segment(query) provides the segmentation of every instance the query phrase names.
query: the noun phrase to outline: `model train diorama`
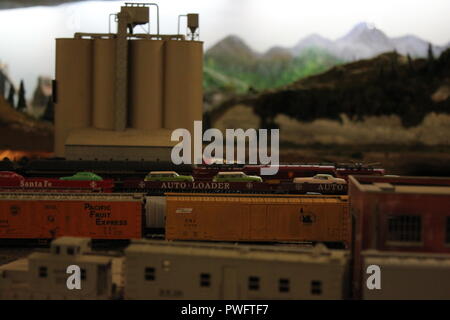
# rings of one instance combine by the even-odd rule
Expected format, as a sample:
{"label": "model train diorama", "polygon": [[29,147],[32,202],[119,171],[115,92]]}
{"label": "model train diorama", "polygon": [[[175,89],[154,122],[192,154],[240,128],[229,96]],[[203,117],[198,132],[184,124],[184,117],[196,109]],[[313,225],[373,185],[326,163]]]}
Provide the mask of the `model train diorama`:
{"label": "model train diorama", "polygon": [[[186,127],[193,133],[192,124],[202,119],[202,43],[198,40],[198,14],[187,14],[190,41],[183,34],[165,35],[159,33],[159,13],[157,33],[133,34],[135,25],[149,24],[149,7],[156,4],[126,3],[116,16],[117,34],[77,33],[73,38],[56,40],[56,78],[54,82],[55,124],[55,156],[65,158],[16,163],[0,160],[0,243],[46,241],[61,237],[53,241],[49,253],[35,252],[26,260],[12,266],[0,266],[0,298],[50,299],[81,298],[112,298],[115,294],[113,283],[124,290],[121,296],[127,299],[215,299],[386,298],[450,298],[450,214],[441,208],[450,208],[450,179],[386,176],[383,169],[361,164],[309,164],[279,165],[277,175],[259,176],[263,166],[234,164],[174,165],[168,161],[174,144],[170,138],[172,130]],[[88,240],[133,240],[125,252],[125,265],[116,270],[111,255],[100,256],[88,250]],[[84,290],[66,290],[66,264],[80,265]],[[372,264],[383,269],[383,289],[374,291],[365,286],[365,271]]]}
{"label": "model train diorama", "polygon": [[[52,242],[50,252],[35,252],[26,260],[20,260],[0,268],[0,299],[285,299],[450,299],[450,214],[442,209],[450,207],[450,178],[366,176],[349,176],[349,196],[309,195],[275,195],[201,194],[183,193],[166,195],[166,239],[198,240],[194,242],[134,239],[124,252],[115,253],[88,250],[91,239],[63,237]],[[91,217],[90,223],[101,222],[97,227],[99,231],[119,235],[121,230],[138,230],[140,211],[125,218],[130,224],[118,222],[119,216],[111,213],[113,201],[129,201],[127,209],[141,201],[140,197],[112,193],[110,204],[83,200],[84,206],[78,215]],[[82,271],[83,290],[67,290],[63,270],[72,264],[78,265]],[[319,242],[340,241],[348,244],[348,249],[329,249],[321,244],[291,243],[293,239]],[[375,285],[370,281],[374,270],[378,270],[379,282]],[[80,230],[89,231],[89,225],[74,222]],[[150,198],[147,204],[157,206],[163,204]],[[244,243],[234,244],[239,241],[250,242],[264,241],[260,245]],[[282,240],[284,244],[266,245],[274,240]],[[55,214],[58,208],[46,202]],[[62,222],[69,219],[60,216]],[[219,240],[221,243],[204,240]]]}

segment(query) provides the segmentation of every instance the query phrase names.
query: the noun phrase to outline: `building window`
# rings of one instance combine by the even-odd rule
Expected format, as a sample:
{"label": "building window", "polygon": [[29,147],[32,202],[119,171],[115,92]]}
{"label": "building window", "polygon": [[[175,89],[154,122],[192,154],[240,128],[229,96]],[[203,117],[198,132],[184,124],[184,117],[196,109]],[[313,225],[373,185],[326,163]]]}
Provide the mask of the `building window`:
{"label": "building window", "polygon": [[211,283],[211,277],[209,273],[201,273],[200,276],[200,286],[203,287],[210,287]]}
{"label": "building window", "polygon": [[148,268],[145,268],[145,280],[150,281],[154,281],[155,279],[155,268],[150,267],[146,267]]}
{"label": "building window", "polygon": [[290,283],[289,279],[284,278],[280,278],[282,279],[279,279],[279,292],[289,292],[290,290]]}
{"label": "building window", "polygon": [[46,278],[47,276],[47,267],[39,267],[39,277],[42,278]]}
{"label": "building window", "polygon": [[250,276],[248,280],[248,289],[251,290],[259,290],[260,288],[260,278],[255,276]]}
{"label": "building window", "polygon": [[85,269],[81,269],[81,276],[80,274],[81,280],[86,280],[86,270]]}
{"label": "building window", "polygon": [[421,223],[421,216],[396,215],[392,215],[388,217],[388,241],[409,242],[421,242],[421,232],[422,228]]}
{"label": "building window", "polygon": [[446,223],[446,243],[449,244],[450,244],[450,215],[448,218],[447,216]]}
{"label": "building window", "polygon": [[322,282],[317,280],[313,280],[312,282],[311,280],[311,294],[314,295],[321,295],[322,293]]}

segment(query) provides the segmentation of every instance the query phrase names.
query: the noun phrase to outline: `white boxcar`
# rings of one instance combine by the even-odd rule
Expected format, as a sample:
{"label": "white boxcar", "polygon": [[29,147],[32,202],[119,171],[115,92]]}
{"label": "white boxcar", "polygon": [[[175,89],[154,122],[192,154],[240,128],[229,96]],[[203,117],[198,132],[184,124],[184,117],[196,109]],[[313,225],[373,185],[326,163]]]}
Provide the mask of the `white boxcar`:
{"label": "white boxcar", "polygon": [[139,240],[132,243],[125,251],[126,266],[125,275],[125,299],[341,299],[347,297],[348,269],[348,252],[341,250],[329,250],[322,246],[311,248],[302,248],[279,246],[267,246],[229,245],[209,243],[177,242]]}

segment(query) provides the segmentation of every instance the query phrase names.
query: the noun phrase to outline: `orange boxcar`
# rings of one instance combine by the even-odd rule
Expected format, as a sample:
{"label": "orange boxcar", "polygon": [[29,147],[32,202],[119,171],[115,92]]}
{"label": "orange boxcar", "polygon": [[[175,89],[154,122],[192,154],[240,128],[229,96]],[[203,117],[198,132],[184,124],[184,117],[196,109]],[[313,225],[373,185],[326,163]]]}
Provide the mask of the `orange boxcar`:
{"label": "orange boxcar", "polygon": [[300,195],[236,195],[186,194],[167,194],[166,229],[166,239],[173,240],[251,241],[304,241],[332,243],[342,243],[349,247],[351,239],[351,220],[348,210],[348,196]]}
{"label": "orange boxcar", "polygon": [[143,198],[129,195],[122,195],[100,194],[96,195],[88,194],[65,195],[45,194],[26,194],[0,194],[0,238],[7,239],[49,239],[64,236],[71,236],[90,237],[94,239],[119,239],[142,238],[142,228]]}

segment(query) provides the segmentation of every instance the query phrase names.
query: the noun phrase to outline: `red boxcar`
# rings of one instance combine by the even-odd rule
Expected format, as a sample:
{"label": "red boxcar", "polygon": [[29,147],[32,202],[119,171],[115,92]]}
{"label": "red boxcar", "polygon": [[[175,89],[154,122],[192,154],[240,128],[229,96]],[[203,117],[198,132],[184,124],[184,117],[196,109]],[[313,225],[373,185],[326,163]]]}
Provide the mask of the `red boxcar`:
{"label": "red boxcar", "polygon": [[350,211],[353,217],[354,229],[354,284],[356,297],[360,291],[360,281],[362,276],[361,263],[361,250],[374,249],[382,251],[394,251],[450,253],[450,178],[402,177],[350,176],[349,181]]}
{"label": "red boxcar", "polygon": [[48,239],[65,236],[89,237],[95,239],[122,239],[141,238],[142,234],[144,200],[142,196],[127,194],[83,194],[19,193],[0,193],[0,239]]}

